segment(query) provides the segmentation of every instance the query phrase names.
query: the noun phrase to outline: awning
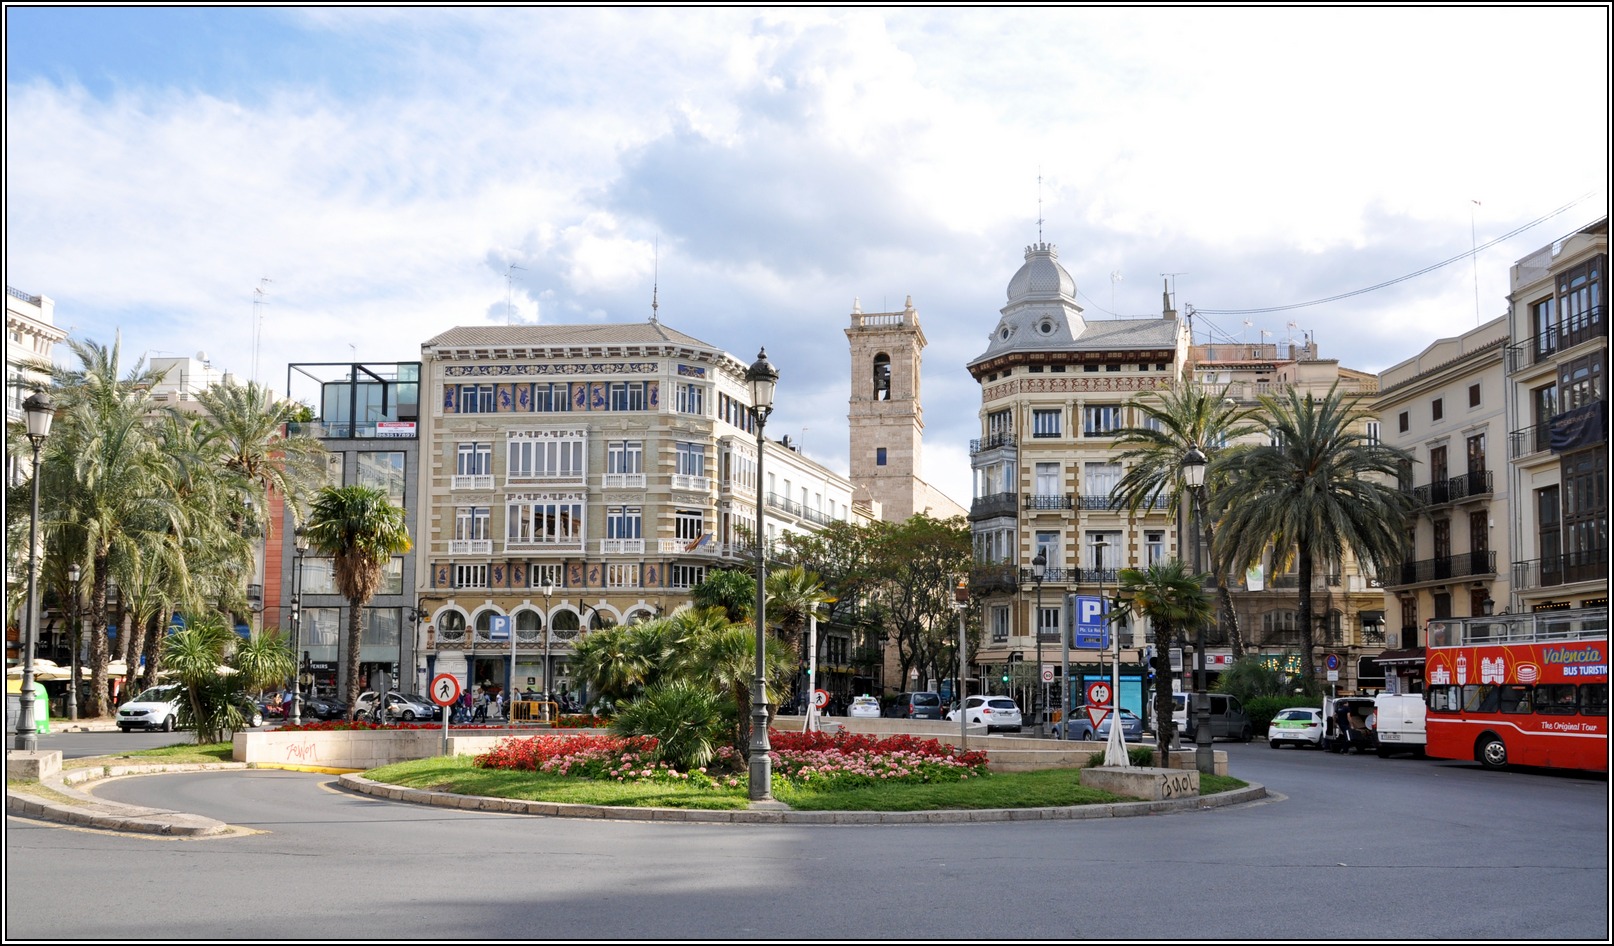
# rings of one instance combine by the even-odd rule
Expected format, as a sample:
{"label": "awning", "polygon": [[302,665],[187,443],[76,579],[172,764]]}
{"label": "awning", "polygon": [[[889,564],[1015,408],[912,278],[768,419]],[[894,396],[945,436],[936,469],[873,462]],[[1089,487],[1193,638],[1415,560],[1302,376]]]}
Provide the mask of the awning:
{"label": "awning", "polygon": [[1387,650],[1376,656],[1378,663],[1382,665],[1402,665],[1423,664],[1425,660],[1425,649],[1420,647],[1395,650]]}
{"label": "awning", "polygon": [[1359,612],[1359,620],[1364,625],[1378,625],[1384,622],[1384,610],[1363,610]]}

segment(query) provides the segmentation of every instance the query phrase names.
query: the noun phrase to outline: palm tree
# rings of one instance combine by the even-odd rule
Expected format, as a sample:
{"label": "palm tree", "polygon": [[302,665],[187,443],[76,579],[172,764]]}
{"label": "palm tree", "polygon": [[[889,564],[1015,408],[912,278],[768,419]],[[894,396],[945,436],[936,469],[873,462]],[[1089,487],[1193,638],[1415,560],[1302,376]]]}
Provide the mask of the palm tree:
{"label": "palm tree", "polygon": [[1202,588],[1206,575],[1193,575],[1179,559],[1171,559],[1153,564],[1144,569],[1127,568],[1120,571],[1118,596],[1122,607],[1112,614],[1111,621],[1127,615],[1135,615],[1148,620],[1154,632],[1155,660],[1155,711],[1158,728],[1158,747],[1163,752],[1170,751],[1175,735],[1170,664],[1170,652],[1178,631],[1197,627],[1209,621],[1214,615],[1213,603]]}
{"label": "palm tree", "polygon": [[385,567],[392,556],[407,552],[412,546],[403,509],[391,504],[385,491],[360,485],[321,488],[313,499],[305,532],[310,547],[332,557],[335,584],[339,593],[349,601],[346,653],[346,699],[350,714],[356,711],[360,687],[361,609],[374,597],[381,585]]}
{"label": "palm tree", "polygon": [[210,612],[192,617],[184,627],[162,640],[163,661],[185,691],[179,714],[181,724],[194,727],[197,744],[215,743],[249,724],[247,692],[277,683],[293,672],[296,662],[289,647],[275,634],[265,634],[246,640],[239,637],[220,614]]}
{"label": "palm tree", "polygon": [[[748,756],[751,726],[751,690],[756,668],[756,638],[754,628],[744,623],[731,623],[711,630],[701,638],[696,663],[702,678],[720,692],[728,694],[736,711],[733,729],[734,747],[741,756]],[[794,661],[775,638],[771,643],[765,646],[765,686],[777,695],[786,685],[794,671]]]}
{"label": "palm tree", "polygon": [[167,464],[150,434],[147,419],[156,405],[144,391],[152,376],[138,365],[125,379],[118,376],[119,347],[68,340],[81,365],[75,369],[57,369],[58,431],[48,440],[42,462],[42,525],[48,538],[85,549],[90,596],[86,619],[91,628],[89,658],[91,689],[85,712],[91,716],[101,715],[107,687],[108,640],[106,635],[108,587],[114,561],[135,557],[144,538],[152,534],[185,534],[187,517],[169,492],[161,488]]}
{"label": "palm tree", "polygon": [[1274,443],[1228,450],[1214,460],[1211,469],[1222,475],[1237,474],[1238,488],[1212,494],[1212,516],[1220,522],[1227,561],[1236,565],[1255,563],[1270,551],[1276,571],[1295,562],[1299,586],[1299,620],[1302,635],[1301,677],[1308,687],[1315,685],[1312,579],[1317,562],[1339,562],[1347,550],[1360,562],[1371,563],[1376,571],[1401,556],[1405,516],[1412,511],[1411,497],[1397,489],[1397,471],[1412,458],[1406,451],[1370,440],[1363,431],[1371,415],[1359,408],[1357,398],[1343,396],[1336,383],[1323,398],[1290,389],[1284,397],[1264,396],[1260,401],[1270,417]]}
{"label": "palm tree", "polygon": [[666,619],[598,629],[580,637],[575,641],[573,655],[569,662],[571,674],[576,679],[585,682],[587,687],[600,700],[614,704],[626,700],[644,684],[653,670],[651,659],[647,656],[639,629]]}
{"label": "palm tree", "polygon": [[204,419],[224,468],[240,480],[255,498],[258,524],[264,530],[270,529],[267,498],[271,493],[284,497],[294,516],[302,508],[306,496],[323,477],[326,451],[320,440],[304,435],[286,436],[286,425],[300,417],[304,406],[288,399],[277,398],[267,387],[252,381],[245,385],[233,384],[215,385],[196,394],[196,401],[205,411]]}
{"label": "palm tree", "polygon": [[805,665],[808,659],[806,628],[811,620],[825,621],[828,616],[824,606],[833,600],[817,574],[798,565],[770,572],[766,580],[767,602],[767,615],[777,627],[779,635],[793,655],[799,655],[799,666],[803,668],[798,675],[801,686],[806,686]]}
{"label": "palm tree", "polygon": [[[1134,405],[1146,420],[1144,426],[1123,428],[1117,432],[1116,446],[1125,448],[1116,459],[1127,467],[1112,497],[1112,505],[1134,515],[1165,500],[1167,512],[1176,514],[1184,501],[1181,471],[1184,459],[1195,449],[1208,458],[1216,456],[1229,444],[1260,429],[1252,413],[1227,398],[1225,388],[1217,392],[1192,382],[1162,392],[1148,391],[1134,399]],[[1205,519],[1203,506],[1192,511],[1204,525],[1205,541],[1210,550],[1210,571],[1216,578],[1223,625],[1226,629],[1235,659],[1243,656],[1243,642],[1232,598],[1226,558],[1217,545],[1215,524]],[[1203,493],[1214,494],[1230,485],[1226,475],[1207,476]]]}

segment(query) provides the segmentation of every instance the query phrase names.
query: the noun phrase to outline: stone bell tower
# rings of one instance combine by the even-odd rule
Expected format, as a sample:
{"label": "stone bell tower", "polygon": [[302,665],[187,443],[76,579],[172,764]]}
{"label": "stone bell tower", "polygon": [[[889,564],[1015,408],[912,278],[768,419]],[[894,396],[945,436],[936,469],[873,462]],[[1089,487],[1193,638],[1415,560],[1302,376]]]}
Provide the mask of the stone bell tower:
{"label": "stone bell tower", "polygon": [[850,472],[856,500],[870,500],[879,504],[881,520],[899,522],[928,509],[930,492],[921,477],[923,419],[920,398],[921,353],[926,342],[910,295],[900,312],[864,313],[855,300],[848,336],[851,362],[851,391],[849,400]]}

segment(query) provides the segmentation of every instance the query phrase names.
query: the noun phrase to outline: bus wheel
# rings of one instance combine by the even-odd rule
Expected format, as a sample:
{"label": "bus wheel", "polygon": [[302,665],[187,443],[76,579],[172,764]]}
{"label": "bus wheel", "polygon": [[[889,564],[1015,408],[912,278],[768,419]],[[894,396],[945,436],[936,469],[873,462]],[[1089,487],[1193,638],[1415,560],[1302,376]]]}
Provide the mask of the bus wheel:
{"label": "bus wheel", "polygon": [[1482,737],[1477,754],[1478,759],[1485,768],[1493,770],[1505,769],[1508,763],[1507,750],[1501,738],[1492,734],[1488,734]]}

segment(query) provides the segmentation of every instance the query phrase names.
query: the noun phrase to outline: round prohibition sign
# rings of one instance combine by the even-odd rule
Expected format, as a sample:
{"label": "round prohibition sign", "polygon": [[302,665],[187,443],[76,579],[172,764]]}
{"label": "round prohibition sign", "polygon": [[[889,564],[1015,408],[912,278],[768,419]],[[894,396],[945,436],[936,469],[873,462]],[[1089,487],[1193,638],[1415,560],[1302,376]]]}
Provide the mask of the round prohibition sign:
{"label": "round prohibition sign", "polygon": [[1105,706],[1109,704],[1112,696],[1110,684],[1103,682],[1094,682],[1087,687],[1086,694],[1088,704],[1092,706]]}
{"label": "round prohibition sign", "polygon": [[440,673],[433,678],[430,687],[430,696],[434,704],[445,707],[452,705],[459,698],[461,691],[460,683],[457,678],[451,674],[445,673]]}
{"label": "round prohibition sign", "polygon": [[819,709],[825,708],[829,701],[829,695],[827,691],[823,689],[814,689],[812,699],[813,706]]}

